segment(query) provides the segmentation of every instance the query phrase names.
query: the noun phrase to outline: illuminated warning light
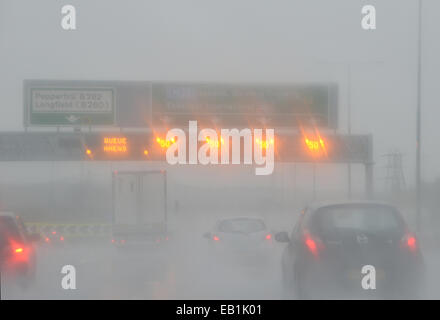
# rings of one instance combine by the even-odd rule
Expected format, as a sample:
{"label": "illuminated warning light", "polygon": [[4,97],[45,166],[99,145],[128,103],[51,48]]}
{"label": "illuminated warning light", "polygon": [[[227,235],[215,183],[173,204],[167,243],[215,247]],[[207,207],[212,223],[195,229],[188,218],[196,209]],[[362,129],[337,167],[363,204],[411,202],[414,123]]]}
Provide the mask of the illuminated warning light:
{"label": "illuminated warning light", "polygon": [[310,153],[312,155],[315,157],[328,156],[327,148],[328,149],[327,143],[323,137],[320,134],[319,130],[316,128],[314,128],[314,132],[312,135],[313,139],[308,135],[302,127],[300,127],[301,132],[303,137],[303,144],[304,142],[306,148]]}
{"label": "illuminated warning light", "polygon": [[256,138],[255,141],[256,144],[261,145],[262,149],[268,149],[266,148],[270,145],[274,145],[274,140],[272,137],[269,141],[260,139],[258,138]]}
{"label": "illuminated warning light", "polygon": [[162,148],[166,148],[170,147],[171,144],[175,143],[175,139],[174,137],[169,140],[165,140],[160,138],[161,137],[158,137],[157,136],[156,141],[160,146]]}
{"label": "illuminated warning light", "polygon": [[213,148],[217,148],[222,144],[224,144],[224,139],[222,138],[220,138],[220,145],[218,140],[213,141],[208,137],[207,136],[205,140],[209,146]]}
{"label": "illuminated warning light", "polygon": [[103,143],[104,142],[103,150],[104,152],[113,153],[126,153],[128,149],[127,146],[127,138],[125,137],[104,137]]}
{"label": "illuminated warning light", "polygon": [[89,157],[90,156],[92,155],[92,151],[90,149],[86,149],[86,153]]}
{"label": "illuminated warning light", "polygon": [[106,152],[120,153],[124,153],[127,152],[127,148],[126,146],[108,145],[107,147],[107,145],[103,147],[103,150]]}
{"label": "illuminated warning light", "polygon": [[305,140],[304,140],[308,148],[313,151],[323,149],[321,150],[325,149],[325,144],[323,140],[324,139],[319,138],[318,140],[311,140],[306,137]]}
{"label": "illuminated warning light", "polygon": [[104,137],[104,144],[127,144],[127,138],[125,137]]}
{"label": "illuminated warning light", "polygon": [[304,142],[306,146],[306,147],[312,155],[317,156],[327,156],[327,145],[323,138],[319,137],[314,139],[309,139],[308,137],[304,137]]}
{"label": "illuminated warning light", "polygon": [[144,155],[147,156],[148,156],[149,152],[146,148],[143,152]]}
{"label": "illuminated warning light", "polygon": [[14,252],[18,253],[22,253],[23,252],[23,248],[18,248],[14,250],[16,251]]}

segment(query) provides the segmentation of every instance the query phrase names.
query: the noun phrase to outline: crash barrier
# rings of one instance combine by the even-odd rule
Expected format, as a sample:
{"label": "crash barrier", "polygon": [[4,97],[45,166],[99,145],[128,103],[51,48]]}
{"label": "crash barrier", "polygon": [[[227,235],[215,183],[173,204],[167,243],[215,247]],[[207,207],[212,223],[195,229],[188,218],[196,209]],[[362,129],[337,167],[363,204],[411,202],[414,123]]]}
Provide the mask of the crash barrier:
{"label": "crash barrier", "polygon": [[48,234],[54,231],[65,236],[74,237],[85,237],[108,236],[111,234],[112,228],[112,224],[64,224],[42,223],[26,223],[26,226],[29,232],[32,233]]}

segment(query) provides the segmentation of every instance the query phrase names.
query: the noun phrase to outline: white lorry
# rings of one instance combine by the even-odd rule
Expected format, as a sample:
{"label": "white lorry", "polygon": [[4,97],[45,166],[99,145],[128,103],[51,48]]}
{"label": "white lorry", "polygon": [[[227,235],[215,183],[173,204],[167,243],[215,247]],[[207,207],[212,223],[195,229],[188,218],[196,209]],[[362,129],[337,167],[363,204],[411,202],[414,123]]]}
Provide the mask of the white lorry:
{"label": "white lorry", "polygon": [[159,242],[166,239],[167,227],[167,179],[165,170],[156,170],[154,171],[115,171],[112,178],[113,198],[112,239],[113,244],[120,246],[129,243],[148,242],[152,241]]}

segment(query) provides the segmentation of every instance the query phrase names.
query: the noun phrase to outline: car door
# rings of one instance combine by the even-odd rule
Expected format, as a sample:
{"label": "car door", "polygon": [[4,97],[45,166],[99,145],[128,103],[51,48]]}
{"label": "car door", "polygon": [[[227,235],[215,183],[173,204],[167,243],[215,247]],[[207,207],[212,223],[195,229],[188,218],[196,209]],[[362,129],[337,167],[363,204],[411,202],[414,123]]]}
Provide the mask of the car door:
{"label": "car door", "polygon": [[304,217],[307,211],[307,208],[304,208],[301,212],[294,227],[289,236],[289,242],[286,247],[283,254],[283,263],[286,269],[293,270],[294,264],[295,264],[295,260],[298,255],[298,245],[299,245],[298,241],[300,236],[302,224],[303,224]]}

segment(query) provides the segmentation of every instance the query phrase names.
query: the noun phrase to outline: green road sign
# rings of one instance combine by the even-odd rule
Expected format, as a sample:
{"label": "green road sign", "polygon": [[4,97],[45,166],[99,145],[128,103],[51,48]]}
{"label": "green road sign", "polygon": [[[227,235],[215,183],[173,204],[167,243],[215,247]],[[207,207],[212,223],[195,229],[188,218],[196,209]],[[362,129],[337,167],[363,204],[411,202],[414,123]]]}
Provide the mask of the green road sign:
{"label": "green road sign", "polygon": [[44,88],[30,87],[27,121],[27,125],[44,126],[110,126],[115,124],[115,100],[113,88],[79,88],[75,87],[69,88]]}
{"label": "green road sign", "polygon": [[159,126],[163,123],[178,126],[187,125],[189,120],[197,120],[201,123],[206,124],[213,120],[218,125],[245,127],[251,125],[263,125],[275,127],[293,127],[315,125],[319,127],[337,128],[337,86],[333,84],[281,85],[222,84],[200,83],[152,83],[152,119],[154,125]]}

